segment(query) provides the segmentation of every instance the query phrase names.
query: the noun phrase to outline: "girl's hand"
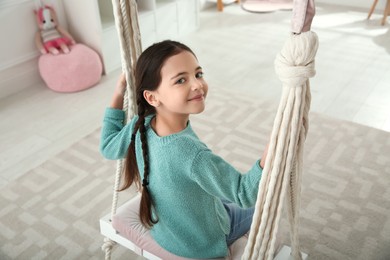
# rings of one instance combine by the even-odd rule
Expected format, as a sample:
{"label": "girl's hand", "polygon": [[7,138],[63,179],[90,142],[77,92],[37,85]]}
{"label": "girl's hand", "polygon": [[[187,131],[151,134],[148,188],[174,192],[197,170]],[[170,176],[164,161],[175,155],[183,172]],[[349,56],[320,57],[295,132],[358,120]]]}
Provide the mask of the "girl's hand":
{"label": "girl's hand", "polygon": [[261,168],[264,169],[265,163],[267,157],[269,145],[269,143],[266,145],[266,149],[265,147],[263,154],[261,158],[260,165]]}
{"label": "girl's hand", "polygon": [[119,78],[117,82],[116,86],[111,102],[111,108],[119,109],[123,109],[123,101],[127,83],[126,82],[125,75],[126,74],[122,73]]}
{"label": "girl's hand", "polygon": [[125,75],[126,74],[122,73],[119,78],[117,82],[117,83],[115,91],[114,95],[115,94],[119,95],[123,97],[124,97],[124,96],[126,89],[126,84],[127,86]]}

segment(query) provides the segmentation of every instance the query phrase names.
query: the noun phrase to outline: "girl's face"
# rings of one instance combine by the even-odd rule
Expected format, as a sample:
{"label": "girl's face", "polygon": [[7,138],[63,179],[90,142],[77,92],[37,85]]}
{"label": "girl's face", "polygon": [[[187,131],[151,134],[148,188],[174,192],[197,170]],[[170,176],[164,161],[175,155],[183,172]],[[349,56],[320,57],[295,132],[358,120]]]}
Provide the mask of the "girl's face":
{"label": "girl's face", "polygon": [[208,86],[203,77],[202,69],[193,54],[187,51],[182,51],[182,52],[167,59],[164,64],[161,70],[161,82],[157,90],[153,91],[153,96],[157,113],[167,113],[173,115],[183,115],[196,114],[202,112],[205,107],[205,100],[208,90]]}

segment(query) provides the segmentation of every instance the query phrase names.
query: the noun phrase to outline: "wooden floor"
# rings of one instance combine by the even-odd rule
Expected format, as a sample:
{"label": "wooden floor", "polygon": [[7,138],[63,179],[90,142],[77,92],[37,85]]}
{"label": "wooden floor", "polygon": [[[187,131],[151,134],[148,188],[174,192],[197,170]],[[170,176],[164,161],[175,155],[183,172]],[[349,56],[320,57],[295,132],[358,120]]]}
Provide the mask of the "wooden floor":
{"label": "wooden floor", "polygon": [[[373,14],[370,21],[366,20],[368,10],[353,10],[347,8],[328,5],[318,5],[312,29],[318,34],[320,41],[316,62],[317,75],[311,80],[312,98],[312,111],[384,130],[390,132],[390,34],[389,25],[381,26],[380,22],[382,15],[378,13]],[[31,86],[24,91],[0,100],[0,187],[17,178],[80,139],[100,126],[103,112],[110,99],[119,70],[103,77],[99,85],[79,93],[61,94],[50,91],[43,83]],[[261,99],[268,99],[278,103],[281,91],[281,84],[274,72],[273,63],[275,56],[289,35],[289,26],[290,12],[281,12],[262,14],[249,13],[242,10],[238,4],[226,6],[222,12],[218,12],[215,7],[201,11],[200,30],[179,39],[194,49],[205,72],[210,88],[228,88]]]}

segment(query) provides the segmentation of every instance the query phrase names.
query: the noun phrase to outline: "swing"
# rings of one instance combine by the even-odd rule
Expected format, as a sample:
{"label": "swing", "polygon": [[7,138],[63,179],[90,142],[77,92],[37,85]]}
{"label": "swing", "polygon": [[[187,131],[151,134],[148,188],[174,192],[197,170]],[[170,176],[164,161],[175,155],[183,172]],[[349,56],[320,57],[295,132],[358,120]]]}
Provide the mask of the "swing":
{"label": "swing", "polygon": [[[309,78],[315,76],[314,60],[318,45],[318,39],[315,33],[310,31],[311,23],[315,13],[314,0],[294,0],[292,22],[292,34],[276,58],[275,63],[275,69],[284,86],[281,99],[274,123],[270,141],[268,154],[260,184],[252,225],[248,236],[244,236],[235,242],[229,249],[229,257],[219,259],[303,259],[307,256],[301,253],[298,236],[298,229],[300,184],[302,168],[303,146],[308,130],[308,114],[311,100]],[[140,199],[139,194],[117,209],[118,192],[123,165],[123,159],[117,162],[112,208],[111,213],[100,219],[100,229],[105,238],[102,248],[105,252],[106,259],[110,259],[113,246],[117,243],[148,259],[162,259],[183,260],[188,258],[178,257],[160,247],[153,239],[147,229],[142,226],[138,214]],[[133,89],[134,76],[133,71],[134,64],[141,52],[140,35],[138,21],[136,0],[113,0],[114,14],[121,46],[122,68],[126,76],[127,85],[124,101],[124,109],[128,121],[134,116],[135,108]],[[274,258],[275,253],[278,249],[276,236],[281,215],[283,200],[286,200],[290,225],[291,247],[283,247],[279,254]]]}

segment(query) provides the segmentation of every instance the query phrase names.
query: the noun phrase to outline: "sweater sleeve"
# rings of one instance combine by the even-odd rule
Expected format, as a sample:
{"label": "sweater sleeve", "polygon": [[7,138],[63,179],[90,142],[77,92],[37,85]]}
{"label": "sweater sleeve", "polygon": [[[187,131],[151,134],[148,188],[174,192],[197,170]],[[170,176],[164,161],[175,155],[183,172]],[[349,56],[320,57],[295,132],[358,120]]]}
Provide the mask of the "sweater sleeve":
{"label": "sweater sleeve", "polygon": [[100,144],[100,151],[105,158],[114,160],[124,158],[126,154],[131,140],[131,136],[134,126],[136,120],[136,116],[126,125],[124,125],[125,114],[122,110],[111,108],[107,108],[105,111],[101,133]]}
{"label": "sweater sleeve", "polygon": [[258,190],[259,182],[262,174],[262,170],[259,164],[259,159],[246,174],[242,174],[220,157],[214,154],[209,150],[199,152],[195,159],[194,159],[191,171],[192,178],[208,193],[219,198],[223,198],[236,203],[241,207],[246,208],[254,206],[256,202]]}

